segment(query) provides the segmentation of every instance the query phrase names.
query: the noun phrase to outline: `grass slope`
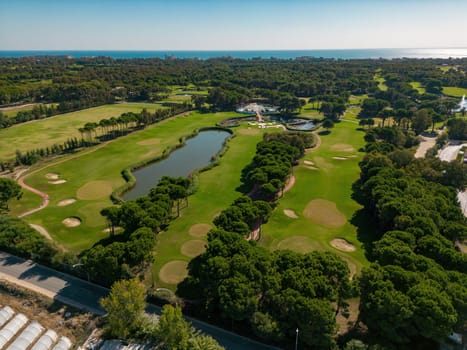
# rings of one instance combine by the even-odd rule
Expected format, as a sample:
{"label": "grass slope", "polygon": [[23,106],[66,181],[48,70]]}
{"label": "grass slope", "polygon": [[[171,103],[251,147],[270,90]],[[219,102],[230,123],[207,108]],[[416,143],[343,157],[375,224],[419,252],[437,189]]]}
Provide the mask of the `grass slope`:
{"label": "grass slope", "polygon": [[162,106],[154,104],[130,103],[122,103],[120,104],[112,104],[59,115],[49,118],[16,125],[5,129],[0,129],[0,160],[7,160],[15,157],[16,150],[25,151],[41,147],[45,147],[65,142],[67,139],[80,136],[78,129],[88,122],[97,122],[103,118],[117,117],[126,112],[138,112],[145,108],[152,112]]}
{"label": "grass slope", "polygon": [[[295,184],[279,201],[268,223],[263,225],[260,245],[273,249],[289,249],[301,252],[308,252],[314,250],[328,250],[337,254],[347,261],[352,272],[358,271],[367,263],[361,243],[357,239],[357,228],[349,222],[360,207],[356,202],[351,199],[351,185],[358,178],[359,172],[358,163],[363,156],[357,150],[364,145],[363,132],[356,131],[357,125],[354,115],[355,111],[351,110],[340,123],[336,124],[329,135],[321,136],[322,144],[318,149],[308,151],[300,165],[294,168]],[[314,204],[318,203],[335,203],[337,211],[333,209],[327,217],[313,220],[309,210],[314,207],[310,203]],[[356,252],[342,252],[332,247],[330,243],[333,238],[343,238],[357,247]],[[285,209],[293,210],[299,218],[294,219],[284,214]],[[334,216],[337,224],[327,224]],[[346,217],[345,223],[341,222],[342,214]],[[321,210],[317,215],[328,215]],[[346,159],[335,159],[334,157]]]}
{"label": "grass slope", "polygon": [[[182,216],[171,223],[168,230],[159,234],[156,252],[156,261],[153,267],[153,274],[157,287],[165,287],[174,288],[175,284],[167,283],[170,279],[170,273],[167,269],[169,261],[175,260],[190,261],[192,257],[182,254],[182,246],[190,241],[203,239],[202,235],[190,233],[192,226],[198,224],[212,224],[212,219],[242,194],[235,189],[240,185],[241,170],[252,160],[256,150],[256,145],[262,138],[262,130],[254,128],[248,129],[246,124],[234,129],[236,135],[229,143],[229,148],[227,152],[221,159],[220,165],[206,172],[200,174],[199,181],[199,189],[194,195],[189,197],[189,207],[182,211]],[[162,277],[166,282],[160,279],[160,272],[162,268],[164,273]],[[270,129],[266,132],[272,132],[277,129]],[[174,275],[178,275],[178,271],[173,271]]]}
{"label": "grass slope", "polygon": [[[124,183],[120,173],[125,168],[142,160],[155,157],[167,147],[177,144],[180,137],[189,134],[196,129],[207,126],[213,126],[219,121],[227,117],[226,113],[212,114],[205,114],[193,113],[188,116],[176,117],[151,126],[145,129],[94,148],[87,149],[71,156],[67,156],[46,164],[46,167],[26,179],[26,183],[50,195],[50,205],[43,210],[26,217],[26,221],[43,226],[48,230],[52,237],[69,250],[76,252],[89,247],[107,234],[103,232],[106,226],[105,219],[98,214],[101,209],[112,204],[109,198],[111,189],[115,189]],[[79,227],[67,228],[61,223],[63,219],[70,216],[79,216],[83,222]],[[47,183],[46,173],[57,173],[66,183],[55,185]],[[31,202],[27,194],[25,202],[15,203],[15,212],[21,212],[30,209]],[[68,206],[58,207],[57,202],[69,198],[77,198],[76,202]],[[147,140],[161,139],[156,145]],[[93,187],[96,191],[89,195]]]}
{"label": "grass slope", "polygon": [[413,88],[419,92],[419,94],[424,94],[426,90],[425,89],[420,82],[417,82],[413,81],[415,82],[410,82],[410,84]]}
{"label": "grass slope", "polygon": [[446,95],[457,97],[461,97],[465,95],[467,95],[467,88],[453,87],[443,87],[443,93]]}

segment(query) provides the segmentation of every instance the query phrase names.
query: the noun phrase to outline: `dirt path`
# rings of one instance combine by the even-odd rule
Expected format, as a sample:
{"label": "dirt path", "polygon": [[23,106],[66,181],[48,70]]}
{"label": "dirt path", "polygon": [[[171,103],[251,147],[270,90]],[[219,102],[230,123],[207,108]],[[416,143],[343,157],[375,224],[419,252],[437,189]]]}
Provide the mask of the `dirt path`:
{"label": "dirt path", "polygon": [[296,180],[294,176],[292,176],[294,175],[290,176],[286,184],[285,185],[284,189],[282,191],[282,195],[290,190],[294,185]]}
{"label": "dirt path", "polygon": [[436,136],[430,137],[425,136],[421,136],[421,141],[417,150],[415,154],[415,158],[424,158],[428,149],[429,149],[435,146],[436,142]]}
{"label": "dirt path", "polygon": [[29,226],[30,226],[41,234],[41,235],[50,240],[53,240],[49,233],[48,232],[45,228],[39,225],[33,224],[29,224]]}
{"label": "dirt path", "polygon": [[18,105],[6,107],[2,107],[1,106],[0,111],[7,111],[11,110],[24,108],[27,107],[36,105],[38,103],[28,103],[26,104]]}

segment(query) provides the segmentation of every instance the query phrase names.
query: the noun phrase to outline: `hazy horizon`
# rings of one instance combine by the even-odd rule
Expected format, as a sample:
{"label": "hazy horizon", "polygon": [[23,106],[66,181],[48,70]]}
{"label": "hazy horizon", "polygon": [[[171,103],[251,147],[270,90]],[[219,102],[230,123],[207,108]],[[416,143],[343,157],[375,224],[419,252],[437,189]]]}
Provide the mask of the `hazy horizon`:
{"label": "hazy horizon", "polygon": [[200,0],[196,1],[182,0],[170,2],[153,0],[135,0],[131,2],[122,0],[73,0],[43,0],[39,2],[32,0],[0,0],[0,50],[90,50],[171,51],[257,51],[280,50],[324,50],[430,48],[463,48],[467,46],[465,42],[467,3],[457,0],[436,1],[432,0],[353,0],[290,0],[286,2],[277,0]]}

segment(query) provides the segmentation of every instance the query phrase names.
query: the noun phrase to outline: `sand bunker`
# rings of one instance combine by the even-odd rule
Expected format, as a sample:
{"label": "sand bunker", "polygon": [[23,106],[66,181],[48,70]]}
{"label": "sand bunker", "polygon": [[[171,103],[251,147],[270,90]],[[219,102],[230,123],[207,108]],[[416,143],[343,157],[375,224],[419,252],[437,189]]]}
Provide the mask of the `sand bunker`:
{"label": "sand bunker", "polygon": [[76,202],[76,199],[72,198],[70,198],[68,199],[62,200],[57,203],[57,206],[62,207],[62,206],[66,206],[72,204]]}
{"label": "sand bunker", "polygon": [[340,157],[336,156],[331,158],[334,158],[332,159],[339,160],[347,160],[347,157]]}
{"label": "sand bunker", "polygon": [[62,222],[65,226],[70,227],[76,227],[80,225],[81,223],[81,219],[77,217],[69,217],[65,219]]}
{"label": "sand bunker", "polygon": [[207,234],[212,228],[212,226],[208,224],[201,223],[199,224],[195,224],[191,226],[189,230],[189,234],[194,237],[203,237],[207,236]]}
{"label": "sand bunker", "polygon": [[313,170],[319,170],[317,167],[313,166],[305,166],[306,169]]}
{"label": "sand bunker", "polygon": [[59,174],[53,173],[48,173],[44,176],[48,179],[51,180],[57,180],[59,178]]}
{"label": "sand bunker", "polygon": [[284,211],[283,211],[285,215],[289,217],[294,219],[298,218],[298,216],[293,210],[289,209],[284,209]]}
{"label": "sand bunker", "polygon": [[184,243],[181,248],[181,253],[186,256],[190,257],[194,257],[199,255],[205,252],[206,248],[205,246],[205,242],[201,240],[191,240]]}
{"label": "sand bunker", "polygon": [[307,218],[321,225],[329,227],[340,227],[344,225],[347,220],[345,215],[338,210],[335,203],[327,200],[321,199],[317,199],[309,202],[303,212],[303,215]]}
{"label": "sand bunker", "polygon": [[352,145],[346,144],[335,144],[330,147],[331,150],[347,152],[352,152],[355,150]]}
{"label": "sand bunker", "polygon": [[314,162],[307,160],[306,159],[303,163],[306,165],[310,166],[314,166]]}
{"label": "sand bunker", "polygon": [[341,251],[348,252],[352,252],[356,250],[356,247],[351,243],[344,239],[339,238],[335,238],[337,239],[334,239],[330,242],[331,246]]}
{"label": "sand bunker", "polygon": [[165,283],[174,285],[180,283],[188,274],[187,268],[188,262],[179,260],[175,260],[167,263],[160,269],[159,273],[159,277],[161,281]]}
{"label": "sand bunker", "polygon": [[98,199],[109,196],[112,192],[112,183],[109,181],[91,181],[80,187],[77,191],[77,199],[90,200]]}
{"label": "sand bunker", "polygon": [[67,181],[62,179],[61,180],[49,181],[47,182],[50,184],[56,185],[66,183]]}
{"label": "sand bunker", "polygon": [[150,139],[149,139],[137,142],[138,145],[146,146],[151,145],[155,145],[160,143],[161,141],[161,139],[157,138],[152,138]]}
{"label": "sand bunker", "polygon": [[[114,232],[117,232],[122,230],[124,228],[117,226],[115,227],[114,228]],[[107,228],[103,230],[103,232],[108,233],[112,232],[111,231],[111,228]]]}

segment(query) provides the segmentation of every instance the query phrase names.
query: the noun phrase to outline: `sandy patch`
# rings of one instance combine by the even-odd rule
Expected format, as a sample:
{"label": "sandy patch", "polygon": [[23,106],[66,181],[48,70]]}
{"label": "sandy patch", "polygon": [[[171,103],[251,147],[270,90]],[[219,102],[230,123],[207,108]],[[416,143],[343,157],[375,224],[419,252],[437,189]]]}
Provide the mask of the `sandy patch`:
{"label": "sandy patch", "polygon": [[294,219],[298,218],[298,216],[293,210],[289,209],[284,209],[284,211],[283,211],[285,215],[289,217]]}
{"label": "sandy patch", "polygon": [[159,279],[165,283],[174,285],[180,283],[188,274],[187,268],[188,262],[179,260],[175,260],[167,263],[161,268],[159,272]]}
{"label": "sandy patch", "polygon": [[90,200],[98,199],[109,196],[112,192],[112,186],[111,182],[107,181],[91,181],[80,187],[77,191],[77,199]]}
{"label": "sandy patch", "polygon": [[208,224],[201,223],[199,224],[195,224],[191,226],[189,230],[189,234],[194,237],[203,237],[207,236],[208,232],[212,229],[212,226]]}
{"label": "sandy patch", "polygon": [[48,173],[44,176],[48,179],[51,180],[57,180],[59,178],[59,174],[53,173]]}
{"label": "sandy patch", "polygon": [[348,144],[335,144],[330,147],[331,150],[347,152],[352,152],[355,150],[353,146]]}
{"label": "sandy patch", "polygon": [[156,138],[152,138],[150,139],[149,139],[137,142],[138,145],[147,146],[160,144],[161,140],[162,139]]}
{"label": "sandy patch", "polygon": [[65,219],[62,222],[65,226],[70,227],[76,227],[80,225],[81,223],[81,219],[77,217],[69,217]]}
{"label": "sandy patch", "polygon": [[144,158],[153,158],[158,155],[162,153],[160,149],[158,148],[154,149],[153,149],[143,155]]}
{"label": "sandy patch", "polygon": [[303,163],[308,166],[314,166],[314,162],[308,160],[304,160],[304,162]]}
{"label": "sandy patch", "polygon": [[68,199],[62,200],[57,203],[57,206],[62,207],[62,206],[66,206],[72,204],[76,202],[76,199],[72,198],[70,198]]}
{"label": "sandy patch", "polygon": [[339,238],[335,238],[337,239],[334,239],[330,242],[331,246],[339,250],[346,252],[352,252],[356,250],[356,247],[351,243],[344,239]]}
{"label": "sandy patch", "polygon": [[52,238],[48,232],[45,228],[39,225],[34,224],[30,224],[28,225],[37,231],[43,236],[49,240],[52,240]]}
{"label": "sandy patch", "polygon": [[318,242],[314,241],[308,237],[302,236],[291,236],[279,242],[276,249],[285,250],[290,250],[301,253],[307,253],[316,250],[324,250]]}
{"label": "sandy patch", "polygon": [[[123,230],[123,228],[118,226],[114,227],[114,232],[118,232],[122,230]],[[109,228],[107,228],[103,230],[103,232],[108,233],[112,232],[111,231],[111,229]]]}
{"label": "sandy patch", "polygon": [[306,169],[313,170],[319,170],[317,167],[313,166],[305,166]]}
{"label": "sandy patch", "polygon": [[184,243],[181,248],[181,253],[186,256],[190,257],[194,257],[199,255],[205,252],[206,249],[205,242],[201,240],[191,240]]}
{"label": "sandy patch", "polygon": [[306,207],[303,212],[303,215],[307,218],[321,225],[329,227],[340,227],[344,225],[347,220],[344,214],[339,211],[336,206],[336,203],[327,200],[321,199],[317,199],[308,203]]}
{"label": "sandy patch", "polygon": [[59,179],[61,180],[49,181],[47,182],[50,184],[56,185],[66,183],[67,181],[63,179]]}
{"label": "sandy patch", "polygon": [[260,131],[259,129],[253,129],[250,128],[246,129],[242,129],[238,130],[238,133],[244,135],[257,135],[261,132]]}
{"label": "sandy patch", "polygon": [[336,156],[331,158],[334,158],[332,159],[339,160],[346,160],[349,158],[345,157],[340,157]]}

